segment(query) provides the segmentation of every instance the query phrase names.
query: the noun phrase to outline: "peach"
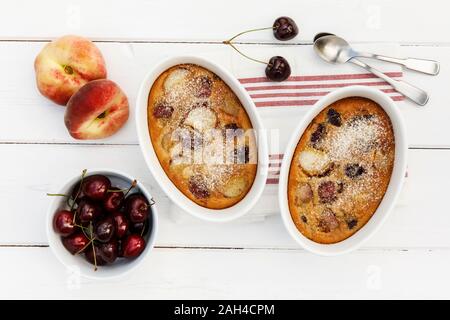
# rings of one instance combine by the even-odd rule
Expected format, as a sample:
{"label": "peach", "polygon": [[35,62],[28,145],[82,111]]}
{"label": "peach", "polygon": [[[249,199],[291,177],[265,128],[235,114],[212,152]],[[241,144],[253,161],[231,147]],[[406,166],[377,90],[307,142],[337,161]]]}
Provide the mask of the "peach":
{"label": "peach", "polygon": [[100,139],[110,136],[119,130],[125,123],[129,116],[129,106],[127,97],[117,84],[110,80],[103,79],[91,81],[82,87],[72,96],[68,102],[65,114],[65,124],[71,136],[76,139]]}
{"label": "peach", "polygon": [[106,78],[107,74],[104,59],[99,49],[89,40],[78,36],[68,35],[60,38],[47,44],[41,51],[36,58],[34,64],[37,86],[41,94],[58,104],[65,105],[73,94],[86,83],[93,80]]}

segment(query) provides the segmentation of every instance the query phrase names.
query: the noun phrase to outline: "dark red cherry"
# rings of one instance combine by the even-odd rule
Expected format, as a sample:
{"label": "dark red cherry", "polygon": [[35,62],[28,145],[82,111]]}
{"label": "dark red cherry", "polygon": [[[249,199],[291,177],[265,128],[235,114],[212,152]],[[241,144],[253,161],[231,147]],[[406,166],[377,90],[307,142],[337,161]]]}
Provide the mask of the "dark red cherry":
{"label": "dark red cherry", "polygon": [[122,240],[120,240],[116,243],[118,243],[118,257],[123,257],[123,245]]}
{"label": "dark red cherry", "polygon": [[73,212],[66,210],[60,210],[54,215],[53,224],[54,230],[58,233],[63,236],[67,236],[71,234],[75,231],[76,227],[74,226],[74,222],[73,220],[74,216]]}
{"label": "dark red cherry", "polygon": [[104,243],[99,244],[98,247],[99,255],[102,259],[108,263],[112,263],[117,259],[118,255],[118,244],[117,240],[111,240],[110,242]]}
{"label": "dark red cherry", "polygon": [[87,223],[96,219],[101,216],[102,212],[102,210],[100,206],[96,203],[90,200],[86,199],[82,199],[79,204],[77,210],[77,216],[80,220],[83,223]]}
{"label": "dark red cherry", "polygon": [[126,235],[129,229],[129,222],[124,213],[117,211],[112,213],[113,220],[114,218],[116,234],[115,232],[116,237],[120,239]]}
{"label": "dark red cherry", "polygon": [[[91,246],[88,247],[85,251],[85,257],[88,262],[94,265],[96,264],[98,266],[106,265],[107,263],[108,262],[104,260],[101,255],[100,250],[98,246],[94,245],[94,248]],[[95,249],[95,260],[94,257],[94,251]]]}
{"label": "dark red cherry", "polygon": [[280,56],[273,56],[269,61],[265,70],[265,75],[266,73],[267,78],[273,81],[280,82],[285,80],[288,79],[291,73],[291,69],[289,64],[286,59]]}
{"label": "dark red cherry", "polygon": [[75,254],[82,251],[86,247],[89,242],[89,240],[83,232],[78,232],[69,236],[61,239],[64,246],[71,254]]}
{"label": "dark red cherry", "polygon": [[138,234],[143,236],[146,235],[149,229],[149,224],[147,219],[146,221],[138,223],[135,223],[131,225],[131,232]]}
{"label": "dark red cherry", "polygon": [[95,232],[95,238],[104,243],[109,242],[112,238],[114,236],[115,230],[115,222],[112,217],[108,217],[102,220],[101,220],[96,224],[94,234]]}
{"label": "dark red cherry", "polygon": [[143,237],[139,235],[133,234],[131,234],[124,240],[122,244],[123,248],[123,256],[126,258],[134,258],[139,256],[143,251],[145,249],[146,243]]}
{"label": "dark red cherry", "polygon": [[112,212],[118,210],[122,205],[124,197],[124,193],[121,191],[116,191],[112,192],[108,192],[105,197],[103,201],[103,206],[106,211]]}
{"label": "dark red cherry", "polygon": [[293,38],[298,35],[299,30],[294,20],[288,17],[283,16],[276,19],[273,25],[273,32],[276,39],[283,41],[289,40]]}
{"label": "dark red cherry", "polygon": [[80,188],[81,181],[79,181],[73,188],[71,194],[71,198],[77,203],[79,203],[85,196],[83,192],[82,188]]}
{"label": "dark red cherry", "polygon": [[131,222],[135,223],[144,222],[147,218],[149,214],[150,209],[150,205],[145,196],[141,194],[135,193],[126,198],[125,203],[125,210]]}
{"label": "dark red cherry", "polygon": [[103,200],[107,194],[107,190],[111,188],[111,182],[106,176],[102,175],[93,175],[88,177],[84,180],[82,188],[84,195],[94,200]]}

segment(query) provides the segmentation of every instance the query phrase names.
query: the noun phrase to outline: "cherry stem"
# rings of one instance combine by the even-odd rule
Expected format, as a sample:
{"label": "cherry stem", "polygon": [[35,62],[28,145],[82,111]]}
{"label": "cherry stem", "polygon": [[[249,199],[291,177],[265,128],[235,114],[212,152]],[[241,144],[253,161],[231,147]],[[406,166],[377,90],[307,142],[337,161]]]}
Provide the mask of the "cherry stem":
{"label": "cherry stem", "polygon": [[[92,244],[93,255],[94,261],[94,271],[97,271],[98,267],[97,269],[97,262],[95,248],[94,244]],[[90,238],[93,243],[94,238],[93,234],[93,230],[92,221],[90,223],[90,232],[91,238]]]}
{"label": "cherry stem", "polygon": [[144,224],[143,228],[140,235],[142,237],[144,233],[146,227],[147,221],[145,221]]}
{"label": "cherry stem", "polygon": [[248,59],[253,61],[256,62],[267,65],[268,63],[251,57],[245,54],[238,49],[232,42],[232,41],[238,37],[247,33],[266,30],[272,29],[272,30],[276,28],[274,27],[264,27],[266,28],[249,29],[251,30],[244,31],[237,34],[228,40],[223,41],[223,44],[229,45],[236,51],[241,55]]}
{"label": "cherry stem", "polygon": [[84,234],[89,238],[89,237],[84,231],[85,229],[90,230],[88,228],[78,224],[74,223],[74,226],[81,228]]}
{"label": "cherry stem", "polygon": [[94,271],[97,271],[98,267],[97,269],[97,261],[96,257],[95,248],[93,244],[92,246],[94,261]]}
{"label": "cherry stem", "polygon": [[107,193],[124,192],[128,190],[128,188],[127,188],[123,189],[109,189],[108,188]]}
{"label": "cherry stem", "polygon": [[264,27],[266,28],[249,29],[251,30],[244,31],[237,34],[228,40],[224,41],[225,44],[228,44],[233,40],[242,35],[252,32],[267,30],[271,29],[275,29],[275,27]]}
{"label": "cherry stem", "polygon": [[107,191],[108,193],[121,192],[126,192],[125,196],[127,193],[128,195],[129,190],[130,190],[136,186],[137,181],[135,180],[134,180],[129,188],[121,189],[108,189]]}
{"label": "cherry stem", "polygon": [[47,196],[58,196],[65,197],[69,197],[69,195],[63,194],[59,194],[55,193],[57,194],[51,193],[47,193]]}
{"label": "cherry stem", "polygon": [[224,41],[224,44],[228,44],[229,45],[240,54],[246,58],[255,62],[262,63],[260,64],[268,65],[268,63],[257,59],[255,59],[247,55],[242,52],[237,48],[235,47],[233,43]]}
{"label": "cherry stem", "polygon": [[[92,230],[91,230],[88,228],[78,224],[74,223],[74,226],[81,228],[81,230],[86,237],[90,240],[95,240],[95,239],[92,235]],[[90,231],[89,232],[89,234],[87,234],[86,230]]]}
{"label": "cherry stem", "polygon": [[[76,202],[77,199],[81,191],[83,181],[87,171],[85,168],[83,171],[82,171],[80,184],[77,192],[72,204],[70,208],[70,211],[72,211]],[[75,223],[76,213],[76,212],[75,212],[73,220]]]}
{"label": "cherry stem", "polygon": [[137,180],[133,180],[133,181],[128,189],[125,194],[124,197],[125,198],[129,193],[137,184]]}
{"label": "cherry stem", "polygon": [[87,248],[94,240],[95,239],[91,239],[84,247],[75,253],[75,254],[79,254]]}

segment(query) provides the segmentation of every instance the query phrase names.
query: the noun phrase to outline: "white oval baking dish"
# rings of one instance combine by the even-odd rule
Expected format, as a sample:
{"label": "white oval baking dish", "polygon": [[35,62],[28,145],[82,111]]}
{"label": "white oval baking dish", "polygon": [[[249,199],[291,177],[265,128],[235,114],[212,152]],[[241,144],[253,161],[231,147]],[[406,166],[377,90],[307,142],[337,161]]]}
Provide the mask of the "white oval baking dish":
{"label": "white oval baking dish", "polygon": [[[153,175],[163,190],[173,202],[181,208],[192,215],[204,220],[216,222],[224,222],[236,219],[248,212],[255,204],[261,195],[266,183],[268,171],[268,150],[266,134],[263,128],[262,123],[255,106],[251,98],[244,88],[234,76],[225,69],[217,64],[203,58],[192,56],[175,56],[167,59],[161,62],[152,69],[145,77],[140,87],[137,98],[136,115],[136,120],[137,132],[141,149],[146,162]],[[189,63],[198,65],[207,69],[219,76],[233,91],[241,102],[247,113],[251,121],[257,135],[258,163],[257,171],[255,179],[251,188],[247,194],[242,200],[231,207],[217,210],[203,207],[193,202],[180,191],[172,182],[168,177],[161,166],[156,154],[153,148],[148,128],[147,117],[147,106],[149,93],[155,80],[165,71],[174,65]]]}
{"label": "white oval baking dish", "polygon": [[[279,203],[283,222],[289,233],[302,247],[314,253],[322,255],[335,255],[349,252],[358,248],[378,230],[387,218],[397,199],[402,188],[406,170],[407,155],[408,147],[406,139],[406,131],[403,119],[398,108],[389,96],[382,92],[372,88],[361,86],[351,86],[334,91],[319,100],[305,116],[300,123],[294,132],[286,148],[284,155],[280,173],[279,188]],[[314,118],[325,108],[334,102],[344,98],[353,96],[364,97],[373,100],[381,106],[389,116],[393,126],[395,141],[395,155],[393,171],[391,177],[387,190],[379,206],[371,218],[363,227],[350,237],[340,242],[333,244],[322,244],[312,241],[303,235],[296,227],[291,217],[288,204],[287,188],[288,182],[289,172],[294,151],[304,131]]]}

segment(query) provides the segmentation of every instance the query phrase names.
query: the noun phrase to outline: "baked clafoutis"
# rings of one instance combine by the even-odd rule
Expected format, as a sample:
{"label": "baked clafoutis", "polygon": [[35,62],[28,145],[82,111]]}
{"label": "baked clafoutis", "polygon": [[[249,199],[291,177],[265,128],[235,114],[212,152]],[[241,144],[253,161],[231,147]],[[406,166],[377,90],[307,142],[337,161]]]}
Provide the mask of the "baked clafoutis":
{"label": "baked clafoutis", "polygon": [[394,133],[390,119],[381,106],[369,99],[360,97],[350,97],[336,101],[321,111],[308,126],[297,144],[290,167],[288,182],[288,203],[291,216],[297,228],[304,236],[317,243],[330,244],[339,242],[351,236],[366,224],[378,207],[387,189],[393,169],[395,150]]}
{"label": "baked clafoutis", "polygon": [[235,94],[222,79],[210,71],[200,66],[192,64],[181,64],[172,67],[162,73],[154,83],[150,91],[148,102],[148,124],[151,141],[157,157],[164,171],[175,186],[186,196],[200,206],[211,209],[223,209],[234,205],[244,198],[254,182],[257,170],[257,159],[256,136],[247,112]]}

